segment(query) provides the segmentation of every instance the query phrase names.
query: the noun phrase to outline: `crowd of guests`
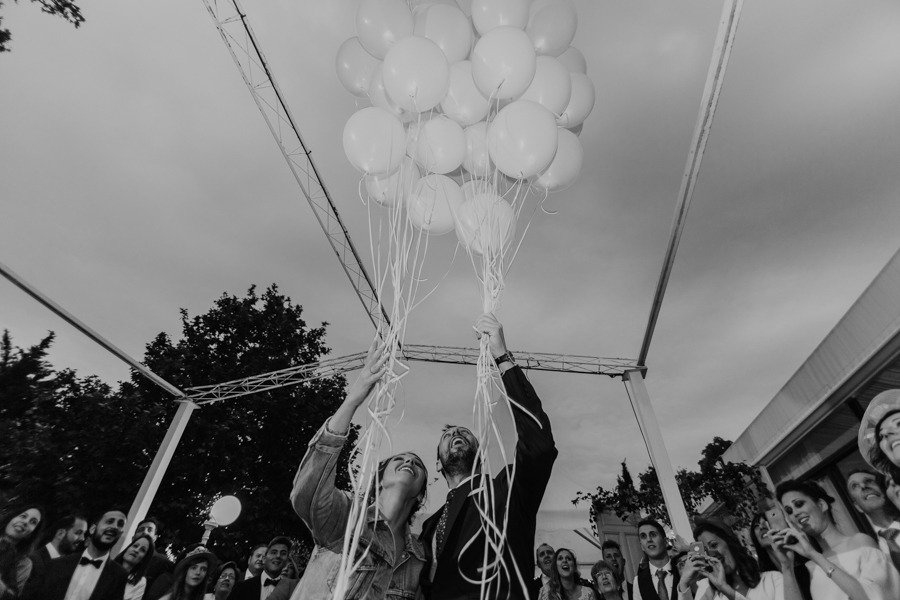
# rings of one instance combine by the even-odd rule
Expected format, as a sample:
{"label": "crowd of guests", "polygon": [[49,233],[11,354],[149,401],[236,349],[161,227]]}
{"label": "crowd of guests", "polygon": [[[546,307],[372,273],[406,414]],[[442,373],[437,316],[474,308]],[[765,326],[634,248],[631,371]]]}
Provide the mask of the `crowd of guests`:
{"label": "crowd of guests", "polygon": [[[295,475],[290,501],[317,544],[304,567],[295,559],[290,538],[278,536],[249,550],[246,566],[220,561],[205,545],[189,545],[174,562],[157,548],[160,523],[150,517],[138,523],[133,538],[113,557],[111,553],[125,531],[126,513],[112,508],[92,516],[71,513],[48,525],[46,511],[41,506],[22,506],[0,519],[0,600],[331,600],[336,592],[348,600],[416,599],[611,600],[900,600],[900,389],[878,395],[867,408],[859,435],[859,449],[876,470],[860,469],[849,474],[846,485],[855,508],[868,519],[875,536],[843,533],[836,525],[832,497],[814,481],[786,481],[777,486],[775,506],[753,519],[750,549],[724,521],[696,519],[692,543],[669,539],[661,524],[651,519],[641,520],[636,531],[643,555],[633,581],[626,581],[623,549],[612,539],[602,543],[602,557],[583,578],[574,552],[541,544],[533,552],[537,513],[557,455],[550,422],[535,391],[507,349],[501,324],[488,312],[475,322],[476,335],[486,337],[513,411],[517,436],[515,466],[492,476],[478,470],[479,439],[467,427],[446,425],[436,441],[437,471],[451,490],[441,508],[424,520],[419,536],[410,527],[426,498],[429,469],[414,452],[400,452],[382,461],[361,526],[361,542],[348,578],[339,577],[353,497],[335,486],[338,458],[347,440],[352,418],[385,374],[389,359],[382,346],[375,342],[357,379],[348,389],[344,402],[313,437]],[[541,574],[532,580],[535,564]]]}

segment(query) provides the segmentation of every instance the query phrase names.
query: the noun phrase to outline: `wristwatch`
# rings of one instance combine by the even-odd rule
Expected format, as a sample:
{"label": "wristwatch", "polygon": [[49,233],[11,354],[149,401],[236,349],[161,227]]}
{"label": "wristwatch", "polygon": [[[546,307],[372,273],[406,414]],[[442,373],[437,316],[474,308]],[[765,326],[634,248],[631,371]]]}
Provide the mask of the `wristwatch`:
{"label": "wristwatch", "polygon": [[506,353],[498,357],[494,357],[494,363],[499,367],[502,363],[507,362],[511,363],[512,365],[516,365],[513,353],[508,350]]}

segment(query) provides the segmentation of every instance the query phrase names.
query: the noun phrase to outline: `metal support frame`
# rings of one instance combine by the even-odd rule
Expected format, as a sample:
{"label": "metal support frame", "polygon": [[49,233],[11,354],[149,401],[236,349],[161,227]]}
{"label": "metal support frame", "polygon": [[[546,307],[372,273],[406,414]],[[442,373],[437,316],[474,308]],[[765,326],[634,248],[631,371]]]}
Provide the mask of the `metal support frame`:
{"label": "metal support frame", "polygon": [[152,463],[145,476],[141,486],[129,510],[126,529],[117,544],[117,549],[125,542],[131,539],[137,527],[137,519],[146,516],[161,482],[165,474],[192,413],[197,408],[197,404],[188,400],[181,400],[179,405]]}
{"label": "metal support frame", "polygon": [[636,369],[626,372],[623,378],[628,396],[653,465],[655,469],[672,526],[676,533],[686,540],[692,540],[692,529],[686,508],[677,485],[674,468],[671,463],[653,407],[640,370]]}
{"label": "metal support frame", "polygon": [[312,152],[302,138],[298,127],[270,70],[262,49],[247,20],[246,15],[238,0],[202,0],[222,38],[255,102],[304,196],[373,324],[377,329],[379,321],[390,322],[387,312],[380,303],[372,281],[363,263],[312,158]]}
{"label": "metal support frame", "polygon": [[[188,398],[199,405],[222,401],[302,383],[321,378],[329,377],[361,368],[365,361],[366,351],[345,356],[333,358],[221,383],[187,388]],[[514,351],[517,362],[523,369],[610,376],[615,377],[622,376],[627,370],[638,368],[633,359],[609,358]],[[451,364],[476,365],[480,353],[477,348],[468,348],[416,345],[406,345],[403,349],[404,358],[411,360]]]}

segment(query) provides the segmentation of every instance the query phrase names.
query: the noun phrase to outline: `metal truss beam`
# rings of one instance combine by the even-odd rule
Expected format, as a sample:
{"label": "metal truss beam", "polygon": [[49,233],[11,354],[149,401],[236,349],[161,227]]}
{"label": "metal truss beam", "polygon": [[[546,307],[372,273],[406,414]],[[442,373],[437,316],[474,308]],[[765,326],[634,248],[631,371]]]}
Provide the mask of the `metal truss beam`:
{"label": "metal truss beam", "polygon": [[359,255],[311,156],[311,151],[301,136],[297,125],[272,74],[258,41],[246,19],[246,15],[238,0],[203,0],[203,1],[256,104],[302,192],[373,324],[377,327],[379,321],[389,322],[388,316],[378,299],[371,279]]}
{"label": "metal truss beam", "polygon": [[[187,389],[189,400],[200,405],[226,400],[294,385],[359,369],[365,363],[366,351],[348,355],[212,385],[198,386]],[[632,359],[610,358],[515,351],[516,360],[523,369],[622,377],[627,371],[637,369],[637,363]],[[404,357],[409,360],[467,365],[475,365],[480,351],[476,348],[468,348],[416,345],[405,345],[403,349]]]}

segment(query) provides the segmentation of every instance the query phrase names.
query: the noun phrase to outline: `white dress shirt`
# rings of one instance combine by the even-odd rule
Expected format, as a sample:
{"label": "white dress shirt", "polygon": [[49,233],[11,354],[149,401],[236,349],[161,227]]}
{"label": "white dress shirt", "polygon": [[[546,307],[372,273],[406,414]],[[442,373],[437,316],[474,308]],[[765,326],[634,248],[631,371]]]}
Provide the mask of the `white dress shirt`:
{"label": "white dress shirt", "polygon": [[280,580],[275,578],[270,577],[264,569],[261,573],[260,582],[261,589],[260,590],[260,600],[267,600],[268,596],[273,592],[276,586],[272,585],[266,586],[265,581],[273,579]]}
{"label": "white dress shirt", "polygon": [[[670,560],[661,567],[657,567],[651,563],[649,563],[651,585],[655,591],[658,587],[657,571],[664,569],[665,575],[664,580],[670,599],[673,591],[674,579],[670,569]],[[637,575],[633,582],[633,600],[643,600],[641,594]],[[659,599],[662,600],[669,600],[667,599]]]}
{"label": "white dress shirt", "polygon": [[48,542],[45,547],[49,554],[51,559],[59,558],[61,556],[56,548],[52,543]]}
{"label": "white dress shirt", "polygon": [[[91,565],[77,565],[74,571],[65,595],[63,600],[88,600],[93,592],[102,571],[106,565],[110,554],[107,553],[97,559],[101,561],[101,566],[98,568]],[[94,560],[87,549],[81,554],[90,560]]]}

